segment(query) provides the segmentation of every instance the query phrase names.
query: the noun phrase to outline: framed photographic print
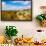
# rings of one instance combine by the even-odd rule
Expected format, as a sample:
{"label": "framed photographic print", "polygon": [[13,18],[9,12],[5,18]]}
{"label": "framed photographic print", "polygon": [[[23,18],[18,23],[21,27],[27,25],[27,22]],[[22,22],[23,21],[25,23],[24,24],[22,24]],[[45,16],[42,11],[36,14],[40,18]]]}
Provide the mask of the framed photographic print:
{"label": "framed photographic print", "polygon": [[2,2],[1,15],[1,21],[31,21],[32,19],[32,0],[30,1],[10,1],[12,0],[8,1],[4,1],[4,0]]}

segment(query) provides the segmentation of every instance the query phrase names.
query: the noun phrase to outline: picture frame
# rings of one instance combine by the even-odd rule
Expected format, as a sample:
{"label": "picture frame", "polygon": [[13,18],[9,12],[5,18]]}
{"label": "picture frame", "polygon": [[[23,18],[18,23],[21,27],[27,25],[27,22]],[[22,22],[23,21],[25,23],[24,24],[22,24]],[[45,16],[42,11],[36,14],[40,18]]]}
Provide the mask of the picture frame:
{"label": "picture frame", "polygon": [[1,8],[1,21],[32,21],[32,0],[30,1],[1,1],[1,5],[2,3]]}

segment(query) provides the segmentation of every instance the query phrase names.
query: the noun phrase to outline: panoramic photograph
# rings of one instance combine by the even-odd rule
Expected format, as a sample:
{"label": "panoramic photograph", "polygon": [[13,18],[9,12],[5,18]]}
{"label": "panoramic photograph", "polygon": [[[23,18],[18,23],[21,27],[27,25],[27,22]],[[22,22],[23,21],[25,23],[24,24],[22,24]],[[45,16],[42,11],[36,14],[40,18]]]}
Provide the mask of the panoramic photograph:
{"label": "panoramic photograph", "polygon": [[32,19],[32,1],[2,1],[2,9],[1,20],[4,21],[17,21],[15,20],[20,21],[18,20],[23,21],[31,21]]}

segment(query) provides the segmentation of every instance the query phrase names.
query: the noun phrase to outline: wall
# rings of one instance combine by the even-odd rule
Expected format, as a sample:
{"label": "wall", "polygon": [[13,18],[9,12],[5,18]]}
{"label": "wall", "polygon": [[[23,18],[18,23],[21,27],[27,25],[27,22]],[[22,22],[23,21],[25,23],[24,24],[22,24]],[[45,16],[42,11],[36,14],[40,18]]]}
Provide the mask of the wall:
{"label": "wall", "polygon": [[[37,21],[35,20],[36,15],[37,15],[41,13],[41,11],[39,7],[44,5],[46,5],[46,0],[34,0],[32,1],[32,6],[33,8],[32,9],[33,10],[33,14],[32,15],[33,18],[32,18],[32,21],[0,21],[0,35],[4,34],[4,32],[5,30],[4,30],[6,25],[13,25],[16,26],[18,30],[19,31],[18,36],[21,36],[23,34],[24,36],[28,36],[29,37],[30,36],[30,37],[35,34],[36,36],[43,35],[43,33],[38,33],[36,32],[37,29],[41,29],[44,30],[44,33],[46,35],[45,33],[46,32],[46,28],[44,28],[39,26],[39,23],[37,23]],[[40,36],[41,38],[43,38]],[[37,34],[37,35],[36,34]]]}

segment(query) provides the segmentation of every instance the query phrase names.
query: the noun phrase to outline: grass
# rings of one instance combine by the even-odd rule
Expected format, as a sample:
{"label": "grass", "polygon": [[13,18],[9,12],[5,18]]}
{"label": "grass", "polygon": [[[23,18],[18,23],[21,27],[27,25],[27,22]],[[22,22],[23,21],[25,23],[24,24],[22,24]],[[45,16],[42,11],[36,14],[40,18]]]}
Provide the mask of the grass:
{"label": "grass", "polygon": [[21,20],[31,20],[32,18],[31,9],[25,9],[27,10],[23,10],[11,11],[2,11],[1,20],[6,21],[10,21]]}

